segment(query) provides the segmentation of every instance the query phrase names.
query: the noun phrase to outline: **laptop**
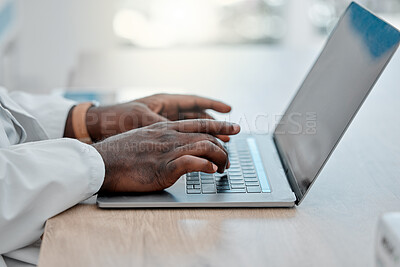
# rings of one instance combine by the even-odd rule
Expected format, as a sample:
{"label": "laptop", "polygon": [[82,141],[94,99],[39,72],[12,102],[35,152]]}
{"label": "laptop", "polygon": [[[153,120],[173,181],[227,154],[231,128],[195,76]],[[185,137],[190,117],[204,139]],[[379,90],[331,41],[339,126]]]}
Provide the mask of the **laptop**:
{"label": "laptop", "polygon": [[289,105],[272,135],[260,135],[240,134],[231,138],[230,142],[226,144],[228,150],[231,167],[223,173],[210,174],[195,172],[184,175],[172,186],[160,192],[143,194],[134,193],[98,196],[97,203],[100,208],[145,208],[198,207],[292,207],[301,203],[371,90],[398,47],[400,39],[400,32],[353,1],[349,6],[337,24],[319,57]]}

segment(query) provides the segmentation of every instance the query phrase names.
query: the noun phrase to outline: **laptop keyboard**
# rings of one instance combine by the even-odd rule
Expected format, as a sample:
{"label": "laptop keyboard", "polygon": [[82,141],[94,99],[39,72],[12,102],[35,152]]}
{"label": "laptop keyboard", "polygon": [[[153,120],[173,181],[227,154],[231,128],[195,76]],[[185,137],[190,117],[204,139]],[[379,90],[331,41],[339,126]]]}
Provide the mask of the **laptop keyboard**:
{"label": "laptop keyboard", "polygon": [[225,146],[228,151],[231,167],[221,174],[219,173],[211,174],[200,172],[194,172],[186,174],[186,189],[188,194],[201,194],[232,193],[267,193],[271,192],[258,150],[254,138],[249,138],[245,139],[237,139],[225,145]]}

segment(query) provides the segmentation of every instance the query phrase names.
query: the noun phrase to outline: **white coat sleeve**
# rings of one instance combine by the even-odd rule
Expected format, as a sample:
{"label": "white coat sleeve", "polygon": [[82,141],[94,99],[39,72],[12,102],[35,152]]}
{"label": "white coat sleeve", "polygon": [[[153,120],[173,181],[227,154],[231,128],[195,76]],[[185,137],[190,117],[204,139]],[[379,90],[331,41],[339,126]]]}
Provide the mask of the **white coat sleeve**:
{"label": "white coat sleeve", "polygon": [[18,91],[13,91],[8,94],[10,98],[20,106],[27,112],[36,119],[45,131],[47,135],[50,139],[60,138],[63,137],[64,132],[65,124],[69,111],[75,103],[75,102],[64,98],[60,96],[50,95],[36,95]]}
{"label": "white coat sleeve", "polygon": [[40,238],[43,233],[46,220],[88,198],[97,192],[102,185],[105,173],[103,160],[98,152],[91,146],[72,139],[63,138],[22,144],[0,149],[0,255],[31,244]]}

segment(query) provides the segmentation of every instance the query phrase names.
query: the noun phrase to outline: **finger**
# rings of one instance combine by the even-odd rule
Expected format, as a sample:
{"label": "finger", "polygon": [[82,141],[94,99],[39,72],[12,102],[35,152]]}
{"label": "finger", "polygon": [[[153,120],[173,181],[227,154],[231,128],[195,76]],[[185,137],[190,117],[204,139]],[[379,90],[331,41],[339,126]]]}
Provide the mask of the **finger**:
{"label": "finger", "polygon": [[203,140],[195,143],[193,143],[183,146],[178,147],[177,149],[172,152],[178,157],[186,155],[190,155],[198,157],[204,158],[218,166],[218,172],[223,173],[225,169],[228,164],[228,156],[226,152],[218,146],[211,142],[207,140]]}
{"label": "finger", "polygon": [[200,110],[208,109],[212,109],[218,112],[225,113],[227,113],[231,111],[231,106],[228,105],[220,101],[218,101],[208,98],[191,95],[176,95],[177,101],[178,101],[179,109],[183,111]]}
{"label": "finger", "polygon": [[230,141],[230,137],[226,135],[215,135],[215,137],[217,137],[219,139],[224,142],[229,142]]}
{"label": "finger", "polygon": [[217,166],[211,162],[205,159],[189,155],[185,155],[172,161],[167,164],[167,170],[170,177],[174,177],[175,181],[173,183],[183,175],[187,173],[193,172],[197,172],[214,173],[217,171]]}
{"label": "finger", "polygon": [[213,136],[208,134],[198,133],[181,133],[181,136],[178,137],[184,142],[181,143],[185,144],[189,144],[194,143],[201,141],[209,141],[216,145],[226,153],[227,156],[228,154],[228,153],[224,146],[218,141],[216,137]]}
{"label": "finger", "polygon": [[215,120],[215,118],[206,112],[202,111],[198,112],[184,112],[179,114],[179,120],[197,119],[208,119]]}
{"label": "finger", "polygon": [[164,122],[168,121],[168,119],[154,112],[149,109],[148,112],[144,112],[141,116],[142,116],[142,122],[143,126],[151,125],[158,122]]}
{"label": "finger", "polygon": [[230,141],[230,137],[225,135],[216,135],[217,138],[224,142],[229,142]]}
{"label": "finger", "polygon": [[183,133],[206,133],[214,135],[234,135],[240,132],[240,127],[238,124],[222,121],[207,120],[201,119],[195,120],[186,120],[168,123],[168,127],[170,128]]}

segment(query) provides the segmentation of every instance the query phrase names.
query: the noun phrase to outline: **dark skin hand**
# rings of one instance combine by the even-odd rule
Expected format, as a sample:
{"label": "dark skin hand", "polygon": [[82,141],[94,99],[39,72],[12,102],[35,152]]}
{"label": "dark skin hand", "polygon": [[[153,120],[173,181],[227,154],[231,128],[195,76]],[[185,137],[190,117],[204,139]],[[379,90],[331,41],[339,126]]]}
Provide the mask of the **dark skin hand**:
{"label": "dark skin hand", "polygon": [[[173,121],[189,119],[215,119],[205,111],[211,109],[218,112],[225,113],[230,112],[231,107],[219,101],[197,96],[190,95],[158,94],[129,102],[110,106],[93,107],[88,110],[86,119],[87,123],[88,131],[93,141],[99,141],[111,136],[131,130],[150,125],[158,122]],[[74,138],[74,136],[71,125],[70,116],[67,122],[64,136]],[[220,135],[217,137],[226,142],[229,141],[229,137],[225,135]]]}
{"label": "dark skin hand", "polygon": [[106,174],[104,182],[99,192],[146,192],[162,190],[171,186],[183,175],[188,172],[199,171],[208,173],[223,172],[228,163],[228,156],[226,151],[214,136],[221,135],[233,135],[239,133],[241,127],[236,124],[218,121],[200,119],[171,122],[161,122],[111,137],[93,145],[101,155],[105,163]]}

